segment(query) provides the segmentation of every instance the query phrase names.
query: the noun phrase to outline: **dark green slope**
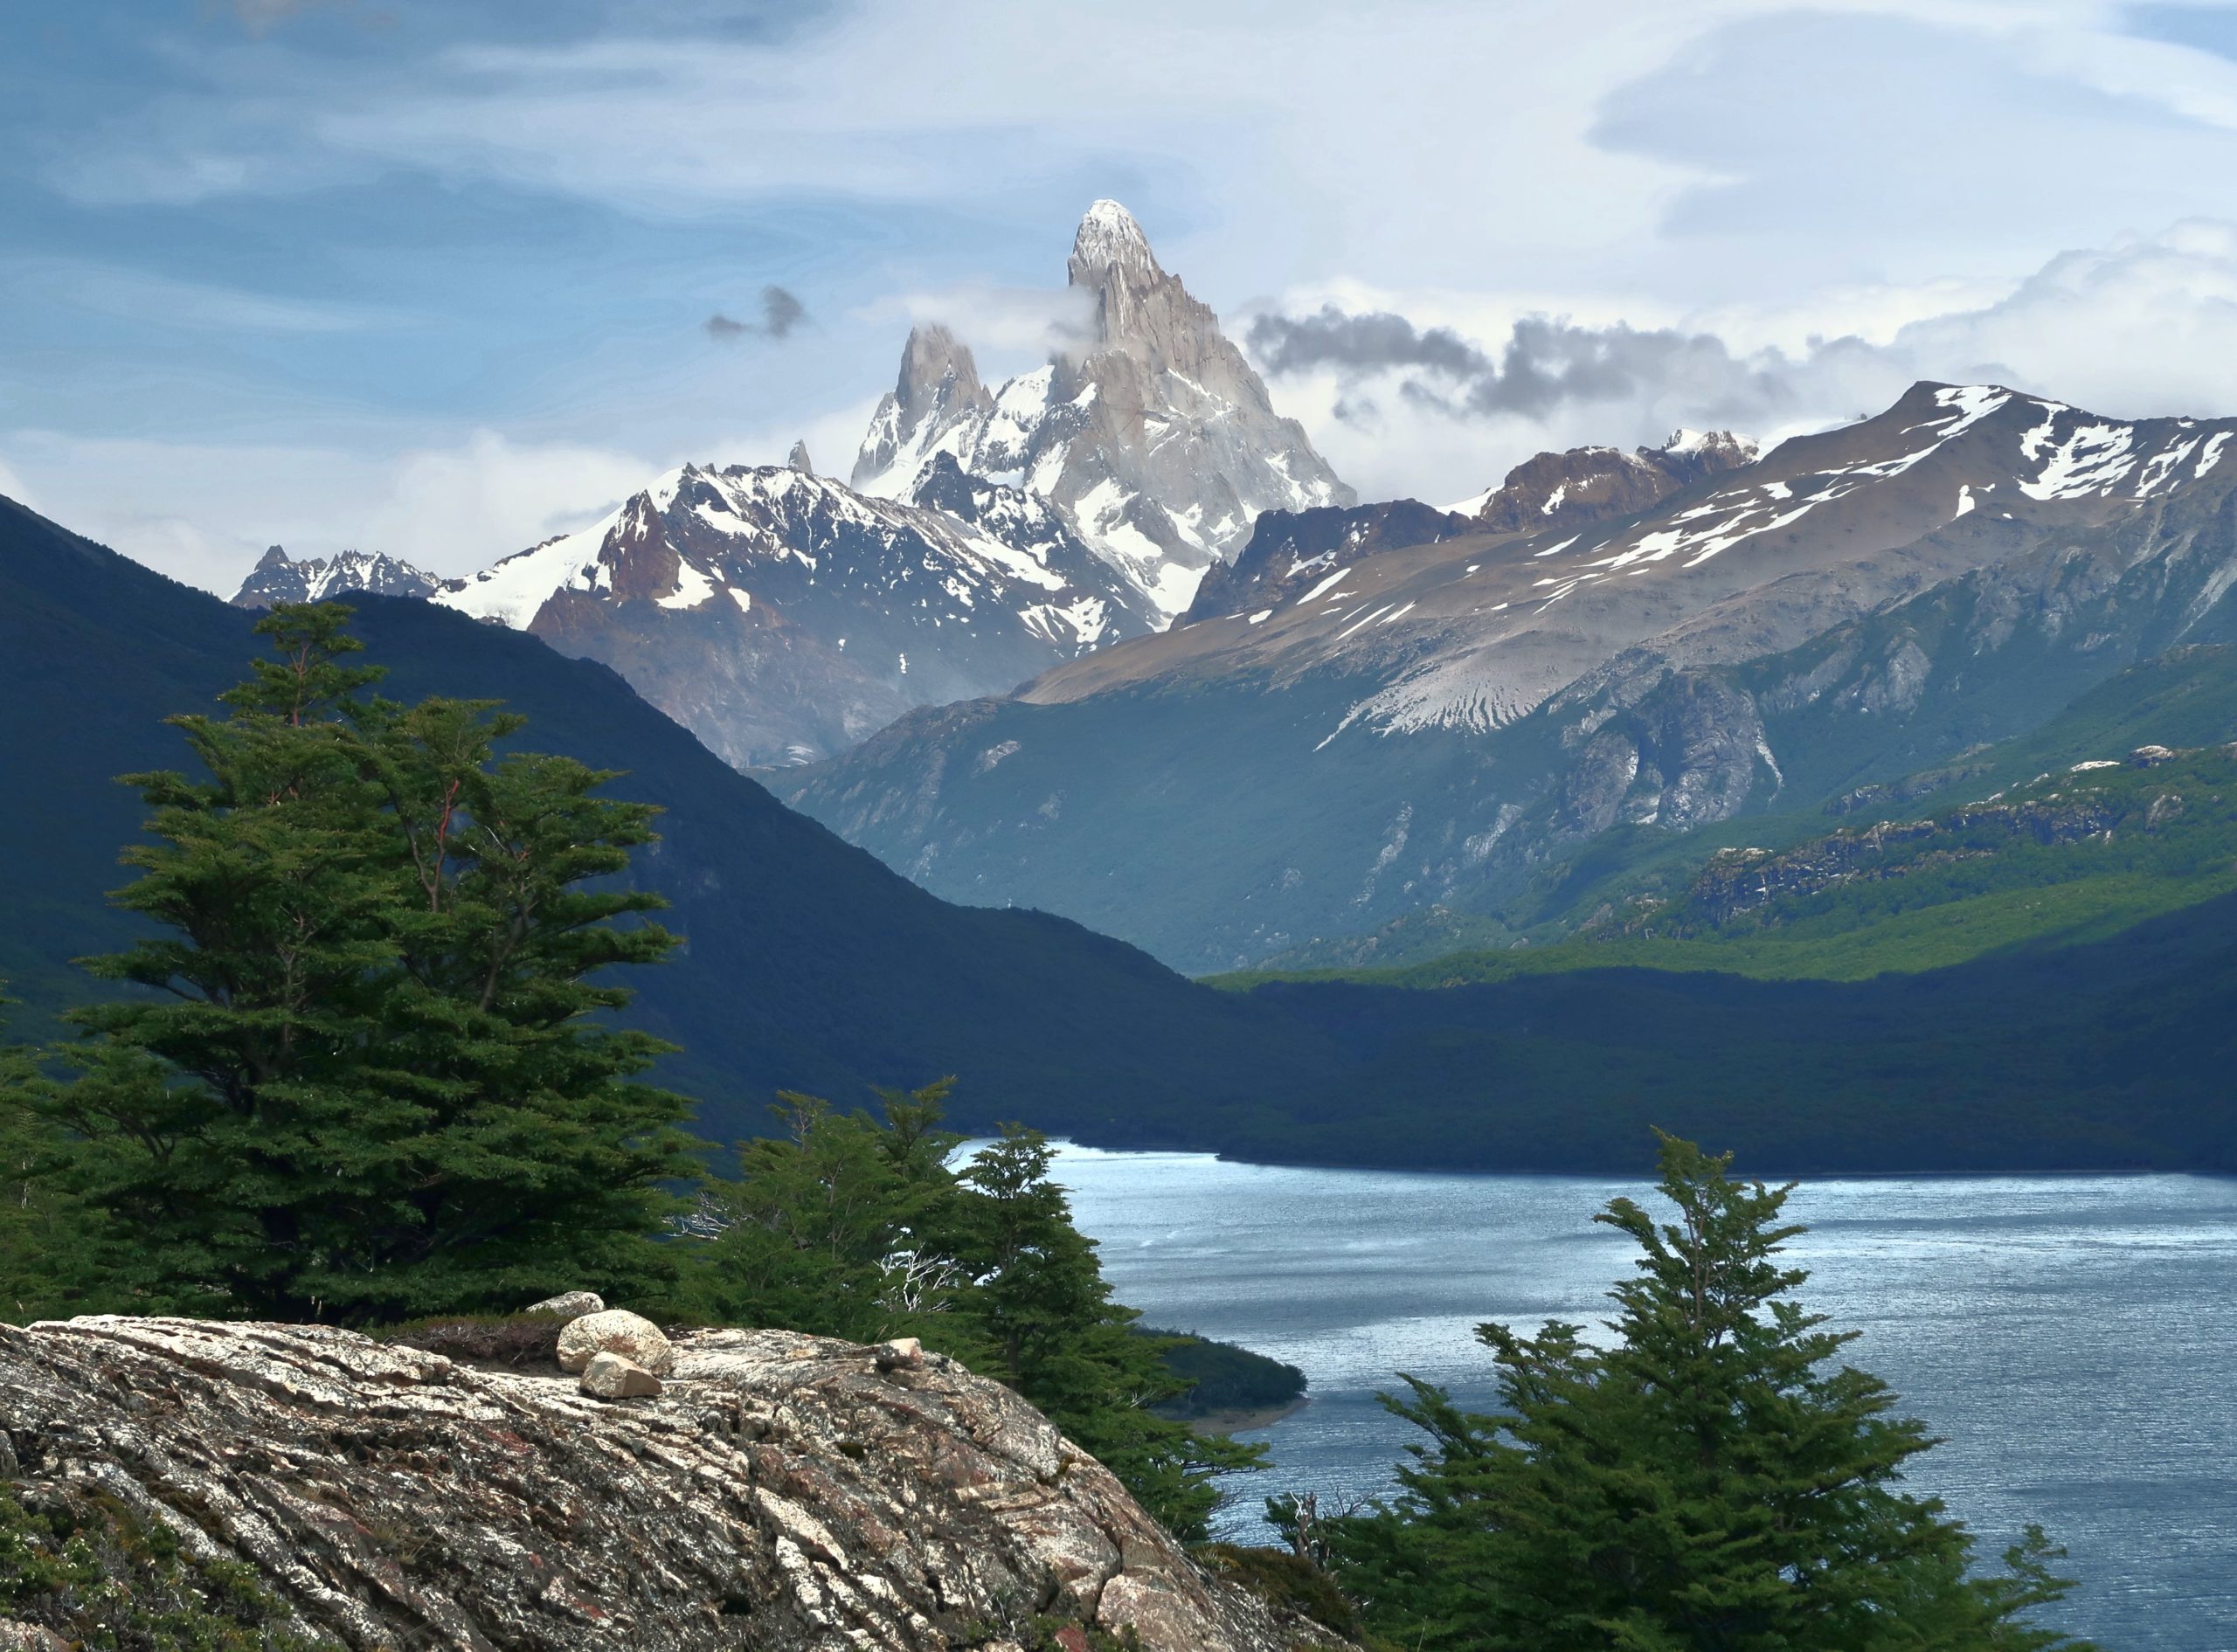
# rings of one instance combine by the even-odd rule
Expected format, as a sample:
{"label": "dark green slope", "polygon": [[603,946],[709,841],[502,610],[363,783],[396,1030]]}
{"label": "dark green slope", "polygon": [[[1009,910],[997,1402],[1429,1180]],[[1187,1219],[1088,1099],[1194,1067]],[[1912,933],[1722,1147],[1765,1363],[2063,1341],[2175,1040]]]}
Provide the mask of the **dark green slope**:
{"label": "dark green slope", "polygon": [[1763,1172],[2164,1169],[2236,1172],[2237,896],[2227,896],[2156,918],[2104,942],[1982,958],[1950,969],[1853,982],[1757,980],[1705,971],[1594,968],[1430,992],[1345,982],[1273,984],[1250,993],[1340,1040],[1352,1075],[1348,1102],[1330,1092],[1303,1100],[1277,1128],[1235,1125],[1222,1144],[1239,1156],[1551,1172],[1646,1168],[1649,1124],[1742,1151]]}
{"label": "dark green slope", "polygon": [[[688,1047],[670,1075],[709,1102],[702,1127],[718,1137],[759,1128],[762,1105],[779,1086],[866,1101],[865,1086],[959,1074],[958,1118],[978,1128],[1012,1116],[1112,1142],[1171,1139],[1177,1119],[1307,1080],[1320,1064],[1312,1039],[1174,974],[1136,950],[1042,913],[952,907],[926,895],[727,767],[601,666],[565,659],[534,639],[416,603],[360,598],[358,627],[400,697],[435,693],[501,698],[532,719],[523,743],[631,772],[616,791],[664,805],[663,841],[641,861],[640,876],[675,902],[671,922],[689,944],[674,964],[643,973],[640,1020]],[[139,802],[112,775],[182,761],[184,747],[161,718],[204,705],[242,673],[253,618],[0,501],[0,971],[33,1011],[50,1011],[89,989],[66,961],[117,944],[126,923],[100,897],[124,880],[115,853],[138,830]]]}

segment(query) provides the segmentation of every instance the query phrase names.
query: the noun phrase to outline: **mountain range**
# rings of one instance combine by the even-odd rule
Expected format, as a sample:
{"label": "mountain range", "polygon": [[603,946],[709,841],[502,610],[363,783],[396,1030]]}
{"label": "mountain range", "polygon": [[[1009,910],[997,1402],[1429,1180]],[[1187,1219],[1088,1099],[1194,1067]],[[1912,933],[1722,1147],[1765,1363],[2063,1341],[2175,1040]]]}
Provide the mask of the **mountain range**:
{"label": "mountain range", "polygon": [[[671,964],[642,972],[632,1020],[685,1046],[663,1075],[699,1098],[698,1127],[717,1140],[768,1126],[763,1105],[779,1085],[863,1102],[869,1087],[958,1074],[954,1121],[974,1130],[1014,1117],[1102,1146],[1175,1146],[1292,1161],[1633,1173],[1652,1163],[1652,1124],[1742,1151],[1765,1172],[2237,1167],[2237,1128],[2225,1101],[2237,1034],[2220,1011],[2237,978],[2236,895],[2214,895],[2071,944],[2040,929],[1946,967],[1853,980],[1752,978],[1707,964],[1675,971],[1611,950],[1610,962],[1450,985],[1271,981],[1245,993],[1188,982],[1133,949],[1040,912],[951,906],[776,802],[601,667],[428,603],[364,597],[356,623],[398,696],[440,692],[501,699],[531,719],[522,743],[626,771],[614,791],[661,805],[661,836],[633,873],[668,896],[684,945]],[[168,715],[206,707],[255,649],[249,617],[0,500],[0,785],[19,805],[1,813],[0,970],[34,1032],[97,988],[68,960],[118,945],[136,921],[104,902],[142,809],[111,776],[183,760]],[[2189,740],[2237,716],[2237,674],[2211,648],[2164,656],[2077,701],[2060,754],[2167,726]],[[2205,827],[2220,819],[2211,753],[2167,780]],[[1970,760],[2027,779],[2046,751],[2022,740]],[[2237,847],[2208,834],[2185,851],[2171,829],[2147,840],[2226,865]],[[2134,785],[2122,820],[2155,807]]]}
{"label": "mountain range", "polygon": [[433,594],[442,583],[436,576],[385,554],[345,550],[329,558],[291,559],[281,545],[270,545],[232,599],[237,605],[261,610],[280,603],[315,602],[357,591],[384,596],[425,597]]}
{"label": "mountain range", "polygon": [[1530,461],[1465,515],[1402,503],[1264,515],[1235,566],[1208,582],[1180,625],[1063,664],[1014,693],[915,711],[851,752],[783,779],[782,795],[938,894],[1063,911],[1195,972],[1243,966],[1440,909],[1503,922],[1604,856],[1637,854],[1708,826],[1799,810],[2029,728],[2096,681],[2176,643],[2221,640],[2233,620],[2223,597],[2237,578],[2237,465],[2224,462],[2237,421],[2117,420],[1995,386],[1921,384],[1881,415],[1754,453],[1740,439],[1687,437],[1640,454],[1600,449]]}
{"label": "mountain range", "polygon": [[1002,691],[1083,653],[1161,627],[1188,604],[1202,575],[1242,548],[1260,510],[1352,501],[1299,425],[1275,414],[1264,384],[1205,307],[1160,266],[1138,223],[1118,204],[1101,200],[1081,220],[1067,267],[1087,321],[1039,369],[987,391],[966,346],[939,325],[918,326],[906,341],[897,384],[877,410],[848,484],[816,475],[803,444],[783,467],[685,466],[660,478],[589,527],[508,556],[467,578],[438,581],[398,562],[353,553],[313,563],[268,553],[233,599],[249,607],[358,590],[415,596],[534,634],[568,654],[605,661],[738,767],[780,767],[835,756],[915,708]]}

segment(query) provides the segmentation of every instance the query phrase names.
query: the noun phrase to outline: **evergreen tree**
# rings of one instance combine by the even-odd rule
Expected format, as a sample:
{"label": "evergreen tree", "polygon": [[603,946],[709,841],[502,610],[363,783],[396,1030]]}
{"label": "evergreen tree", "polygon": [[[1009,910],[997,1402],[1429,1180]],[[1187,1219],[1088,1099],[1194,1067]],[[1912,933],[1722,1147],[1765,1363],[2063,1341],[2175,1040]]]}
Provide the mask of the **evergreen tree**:
{"label": "evergreen tree", "polygon": [[2034,1649],[2075,1644],[2026,1624],[2024,1614],[2064,1593],[2047,1564],[2060,1556],[2035,1529],[2007,1557],[2006,1576],[1970,1576],[1970,1537],[1938,1502],[1897,1490],[1905,1463],[1936,1443],[1920,1423],[1892,1415],[1896,1396],[1875,1378],[1833,1361],[1857,1333],[1833,1331],[1791,1298],[1807,1274],[1776,1259],[1801,1227],[1780,1220],[1790,1189],[1732,1182],[1724,1159],[1666,1137],[1659,1185],[1678,1219],[1662,1225],[1623,1197],[1596,1219],[1629,1235],[1641,1249],[1638,1275],[1615,1287],[1611,1345],[1589,1344],[1578,1326],[1555,1322],[1532,1337],[1493,1324],[1478,1328],[1497,1369],[1501,1410],[1491,1417],[1463,1413],[1441,1389],[1409,1379],[1411,1399],[1385,1401],[1426,1433],[1395,1504],[1335,1523],[1329,1534],[1341,1581],[1364,1601],[1375,1628],[1409,1647],[1633,1652],[1877,1652],[1880,1649]]}
{"label": "evergreen tree", "polygon": [[842,1115],[820,1098],[787,1092],[780,1096],[781,1134],[740,1144],[738,1179],[709,1189],[710,1215],[719,1231],[698,1274],[696,1310],[711,1321],[783,1325],[866,1342],[912,1333],[930,1337],[945,1351],[970,1361],[980,1351],[977,1334],[950,1312],[965,1282],[962,1268],[943,1248],[958,1195],[945,1161],[963,1138],[937,1128],[949,1080],[914,1092],[883,1091],[884,1123],[859,1110]]}
{"label": "evergreen tree", "polygon": [[1203,1436],[1149,1408],[1189,1386],[1162,1358],[1169,1340],[1137,1332],[1135,1312],[1113,1302],[1091,1241],[1074,1227],[1064,1190],[1051,1180],[1052,1149],[1041,1134],[1014,1126],[958,1171],[948,1164],[963,1139],[940,1125],[949,1081],[913,1092],[882,1091],[883,1121],[805,1096],[786,1096],[779,1136],[741,1144],[738,1179],[710,1189],[703,1214],[716,1232],[687,1275],[687,1300],[696,1317],[729,1323],[769,1324],[864,1341],[908,1334],[1011,1386],[1114,1472],[1153,1514],[1185,1538],[1202,1538],[1220,1497],[1213,1476],[1262,1462],[1262,1449]]}
{"label": "evergreen tree", "polygon": [[1117,1303],[1101,1275],[1096,1244],[1073,1227],[1066,1191],[1049,1178],[1054,1152],[1042,1133],[1012,1123],[963,1171],[960,1180],[974,1195],[966,1207],[959,1253],[978,1282],[973,1314],[998,1362],[994,1370],[1119,1476],[1145,1506],[1183,1539],[1203,1539],[1220,1499],[1214,1476],[1263,1464],[1264,1450],[1218,1436],[1202,1436],[1148,1408],[1187,1389],[1161,1358],[1166,1340],[1136,1333],[1137,1311]]}
{"label": "evergreen tree", "polygon": [[228,715],[175,717],[206,778],[168,771],[128,777],[151,805],[150,841],[126,853],[142,875],[116,898],[165,932],[88,964],[96,975],[151,990],[73,1013],[85,1033],[73,1082],[47,1088],[40,1106],[73,1139],[75,1185],[113,1220],[114,1270],[149,1302],[211,1312],[357,1321],[510,1305],[558,1284],[636,1289],[665,1268],[649,1238],[666,1205],[658,1183],[691,1170],[676,1124],[685,1104],[637,1078],[666,1046],[598,1019],[630,996],[599,976],[608,966],[657,961],[673,943],[657,924],[622,922],[662,903],[621,883],[630,849],[652,840],[652,808],[596,795],[613,776],[563,758],[496,751],[523,721],[486,702],[430,700],[408,708],[371,694],[380,671],[356,663],[343,606],[278,607],[257,625],[278,653],[224,697]]}

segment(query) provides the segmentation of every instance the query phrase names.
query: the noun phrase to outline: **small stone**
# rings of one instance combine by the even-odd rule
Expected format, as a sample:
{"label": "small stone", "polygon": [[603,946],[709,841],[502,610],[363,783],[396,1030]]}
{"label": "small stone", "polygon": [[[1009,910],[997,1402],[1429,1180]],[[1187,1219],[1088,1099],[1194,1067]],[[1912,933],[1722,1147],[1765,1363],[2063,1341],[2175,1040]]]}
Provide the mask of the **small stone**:
{"label": "small stone", "polygon": [[580,1376],[581,1392],[603,1400],[657,1396],[664,1387],[658,1376],[623,1356],[611,1352],[600,1352],[592,1357]]}
{"label": "small stone", "polygon": [[523,1314],[547,1315],[571,1319],[606,1311],[606,1305],[601,1296],[592,1291],[578,1290],[564,1293],[536,1303],[521,1310]]}
{"label": "small stone", "polygon": [[890,1340],[879,1345],[875,1351],[874,1359],[878,1369],[885,1370],[919,1365],[923,1363],[923,1350],[920,1339],[913,1336]]}
{"label": "small stone", "polygon": [[575,1318],[562,1329],[557,1344],[557,1358],[564,1371],[582,1372],[595,1355],[605,1351],[618,1354],[654,1375],[666,1375],[673,1367],[675,1354],[667,1337],[651,1321],[627,1310],[606,1310]]}

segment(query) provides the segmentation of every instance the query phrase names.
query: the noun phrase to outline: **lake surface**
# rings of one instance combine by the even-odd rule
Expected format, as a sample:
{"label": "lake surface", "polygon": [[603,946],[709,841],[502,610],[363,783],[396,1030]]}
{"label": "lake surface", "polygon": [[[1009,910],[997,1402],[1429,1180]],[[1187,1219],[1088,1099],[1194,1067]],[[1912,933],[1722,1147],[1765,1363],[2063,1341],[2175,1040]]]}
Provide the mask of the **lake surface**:
{"label": "lake surface", "polygon": [[[2237,1182],[2183,1176],[1830,1180],[1804,1185],[1788,1208],[1812,1228],[1791,1251],[1813,1273],[1802,1300],[1863,1333],[1850,1358],[1887,1380],[1948,1443],[1916,1461],[1911,1487],[1941,1495],[1994,1552],[2034,1519],[2071,1551],[2067,1570],[2082,1582],[2055,1621],[2116,1652],[2237,1652]],[[1382,1490],[1412,1432],[1375,1402],[1402,1369],[1488,1406],[1487,1357],[1471,1334],[1486,1318],[1532,1328],[1550,1317],[1594,1324],[1632,1253],[1628,1241],[1589,1220],[1610,1196],[1647,1191],[1624,1180],[1330,1171],[1226,1164],[1203,1155],[1121,1153],[1065,1147],[1058,1163],[1081,1228],[1101,1241],[1106,1275],[1151,1324],[1241,1343],[1306,1370],[1312,1403],[1251,1438],[1271,1443],[1273,1469],[1238,1479],[1226,1522],[1255,1530],[1263,1497],[1284,1490],[1355,1493]]]}

